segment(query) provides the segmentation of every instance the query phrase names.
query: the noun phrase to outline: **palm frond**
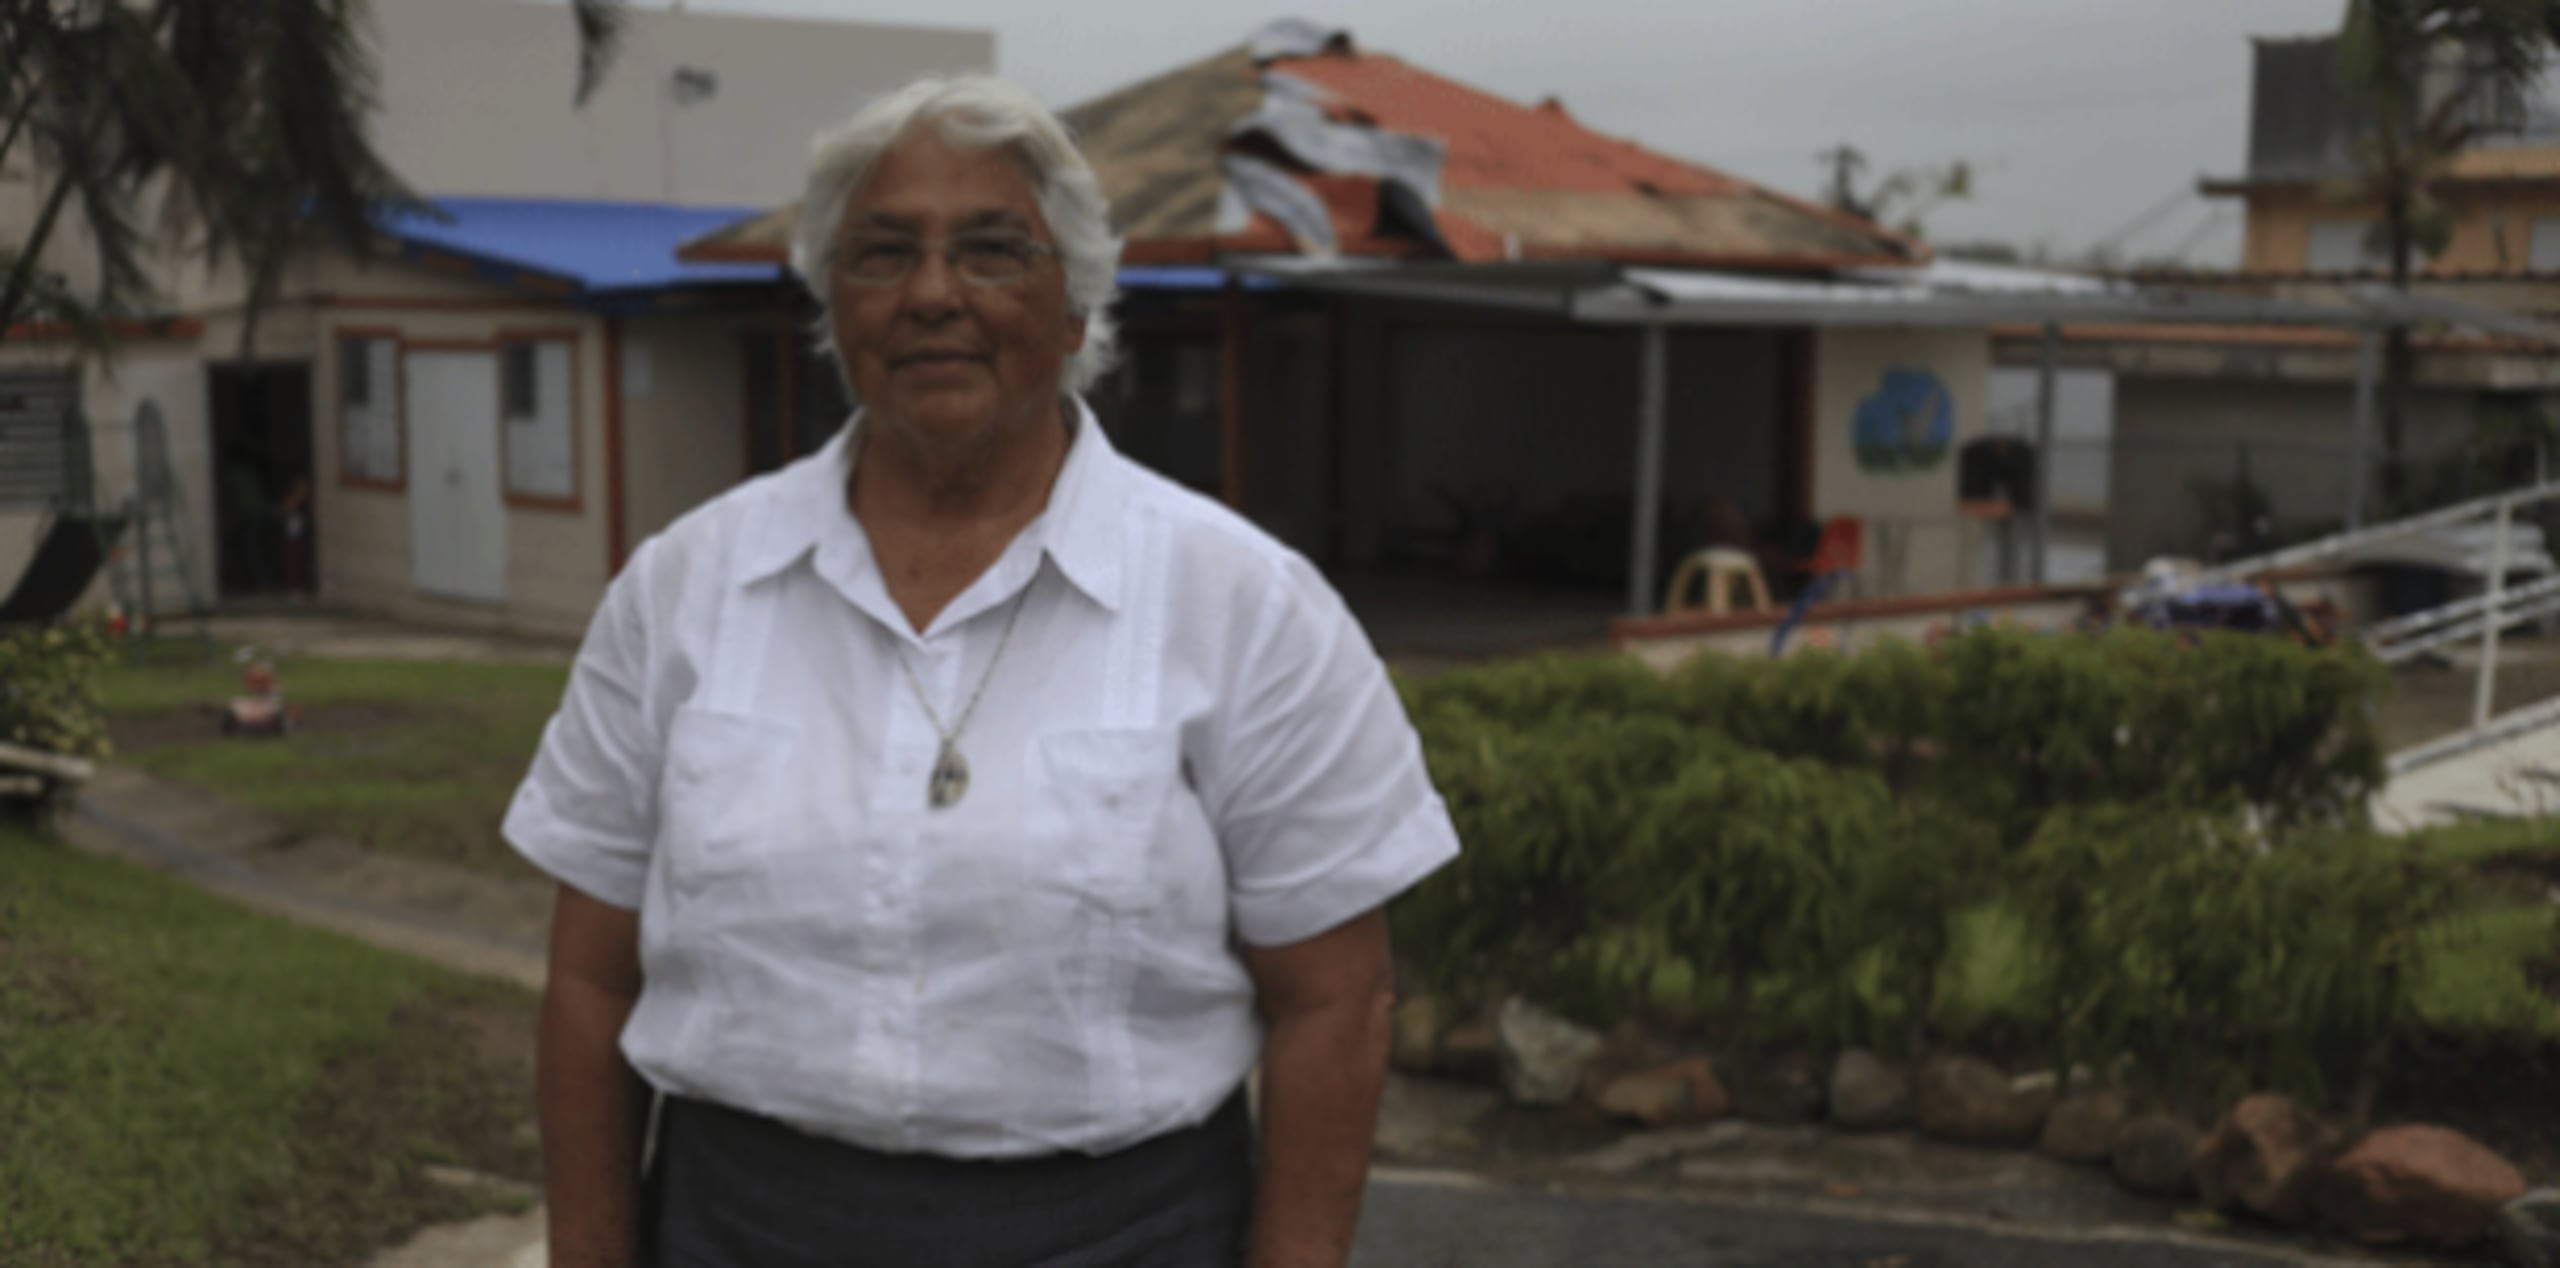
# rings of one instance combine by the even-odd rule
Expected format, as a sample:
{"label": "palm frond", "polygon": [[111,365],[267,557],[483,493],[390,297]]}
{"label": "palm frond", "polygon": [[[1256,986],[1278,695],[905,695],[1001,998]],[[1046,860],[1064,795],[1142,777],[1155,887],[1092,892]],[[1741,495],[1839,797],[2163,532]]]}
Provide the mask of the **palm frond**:
{"label": "palm frond", "polygon": [[602,82],[617,53],[626,28],[628,15],[625,0],[571,0],[579,39],[579,70],[574,102],[582,107]]}

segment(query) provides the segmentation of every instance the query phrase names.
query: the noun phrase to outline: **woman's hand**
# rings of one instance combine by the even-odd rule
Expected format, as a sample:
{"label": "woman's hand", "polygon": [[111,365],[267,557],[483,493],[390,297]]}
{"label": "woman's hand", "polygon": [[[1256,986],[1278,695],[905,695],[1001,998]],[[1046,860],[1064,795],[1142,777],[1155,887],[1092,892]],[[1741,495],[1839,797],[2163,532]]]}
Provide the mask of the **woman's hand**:
{"label": "woman's hand", "polygon": [[1374,910],[1298,944],[1243,950],[1267,1029],[1260,1065],[1261,1146],[1249,1264],[1251,1268],[1338,1268],[1347,1263],[1361,1204],[1392,1035],[1393,986],[1390,944],[1384,911]]}
{"label": "woman's hand", "polygon": [[565,884],[558,887],[539,1037],[537,1077],[548,1210],[549,1262],[556,1268],[639,1268],[641,1243],[640,1162],[649,1090],[623,1058],[618,1041],[642,987],[637,948],[638,914],[608,905]]}

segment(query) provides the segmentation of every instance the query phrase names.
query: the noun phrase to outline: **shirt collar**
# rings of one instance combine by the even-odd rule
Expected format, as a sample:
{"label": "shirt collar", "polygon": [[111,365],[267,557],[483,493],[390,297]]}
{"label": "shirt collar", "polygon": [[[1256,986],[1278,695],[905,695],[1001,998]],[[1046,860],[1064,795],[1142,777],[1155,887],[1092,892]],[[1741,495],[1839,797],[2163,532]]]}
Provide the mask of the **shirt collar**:
{"label": "shirt collar", "polygon": [[[1127,461],[1112,448],[1097,418],[1081,399],[1073,399],[1078,423],[1066,459],[1053,485],[1046,509],[1025,528],[1070,582],[1108,610],[1119,610],[1123,580],[1119,494]],[[862,423],[859,412],[820,449],[773,476],[782,485],[746,529],[733,580],[743,586],[777,574],[818,548],[832,532],[853,529],[843,495],[857,450],[854,440]],[[868,547],[860,551],[860,567],[872,567]]]}

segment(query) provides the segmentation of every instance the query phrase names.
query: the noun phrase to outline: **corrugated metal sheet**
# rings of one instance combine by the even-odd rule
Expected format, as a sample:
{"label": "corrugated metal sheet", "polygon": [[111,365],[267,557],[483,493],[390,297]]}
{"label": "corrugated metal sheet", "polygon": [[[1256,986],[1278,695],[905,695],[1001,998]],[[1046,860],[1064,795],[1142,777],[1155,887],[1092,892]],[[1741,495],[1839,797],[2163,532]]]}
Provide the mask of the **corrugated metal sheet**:
{"label": "corrugated metal sheet", "polygon": [[2550,327],[2502,312],[2375,289],[2357,292],[2344,305],[2316,305],[2204,291],[2179,290],[2078,274],[1960,262],[1938,262],[1911,270],[1850,270],[1829,278],[1783,277],[1726,271],[1524,265],[1397,264],[1279,258],[1253,261],[1252,269],[1299,285],[1358,294],[1540,313],[1591,324],[1768,327],[1995,327],[2042,322],[2239,327],[2273,326],[2354,329],[2396,324],[2451,325],[2555,347]]}

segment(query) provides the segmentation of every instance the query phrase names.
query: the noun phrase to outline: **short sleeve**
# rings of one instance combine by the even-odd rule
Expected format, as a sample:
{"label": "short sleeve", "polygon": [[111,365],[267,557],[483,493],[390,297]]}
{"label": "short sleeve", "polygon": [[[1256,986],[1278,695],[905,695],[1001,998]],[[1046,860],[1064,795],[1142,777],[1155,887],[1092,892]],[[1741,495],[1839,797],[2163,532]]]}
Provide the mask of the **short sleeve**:
{"label": "short sleeve", "polygon": [[661,758],[661,743],[643,702],[651,621],[643,556],[636,555],[607,591],[577,655],[560,708],[546,727],[531,768],[503,820],[502,834],[513,848],[556,879],[611,905],[635,911],[642,901],[656,823],[655,790]]}
{"label": "short sleeve", "polygon": [[1381,661],[1341,600],[1311,566],[1292,556],[1247,626],[1255,631],[1235,670],[1195,775],[1228,864],[1231,917],[1238,935],[1250,945],[1273,946],[1305,940],[1379,906],[1457,855],[1455,829],[1428,776],[1419,742]]}

